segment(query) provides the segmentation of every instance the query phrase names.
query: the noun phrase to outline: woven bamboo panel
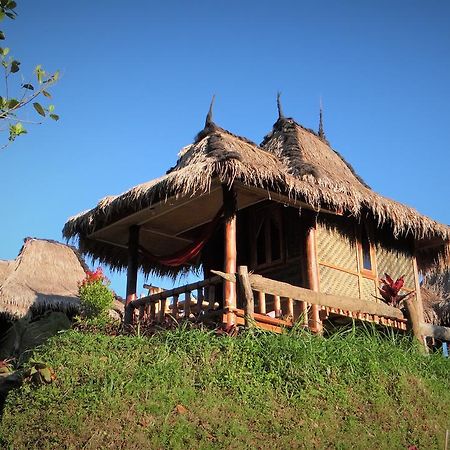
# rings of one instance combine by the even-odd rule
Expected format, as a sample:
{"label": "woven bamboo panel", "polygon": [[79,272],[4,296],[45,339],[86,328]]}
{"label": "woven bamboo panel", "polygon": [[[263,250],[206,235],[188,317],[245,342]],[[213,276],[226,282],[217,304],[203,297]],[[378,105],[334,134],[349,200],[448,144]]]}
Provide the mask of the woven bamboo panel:
{"label": "woven bamboo panel", "polygon": [[350,274],[324,266],[319,266],[320,278],[320,292],[330,294],[346,296],[355,298],[359,298],[358,276]]}
{"label": "woven bamboo panel", "polygon": [[403,275],[405,276],[405,287],[412,289],[415,289],[413,260],[412,257],[403,252],[388,248],[378,245],[376,249],[377,265],[378,273],[381,278],[386,273],[395,279]]}
{"label": "woven bamboo panel", "polygon": [[361,281],[361,299],[370,301],[379,302],[374,296],[378,295],[377,294],[375,281],[370,279],[365,278],[361,278],[360,283]]}
{"label": "woven bamboo panel", "polygon": [[357,272],[357,252],[354,235],[352,227],[347,227],[341,231],[347,234],[345,236],[334,228],[325,227],[325,226],[319,223],[317,233],[317,248],[319,261]]}

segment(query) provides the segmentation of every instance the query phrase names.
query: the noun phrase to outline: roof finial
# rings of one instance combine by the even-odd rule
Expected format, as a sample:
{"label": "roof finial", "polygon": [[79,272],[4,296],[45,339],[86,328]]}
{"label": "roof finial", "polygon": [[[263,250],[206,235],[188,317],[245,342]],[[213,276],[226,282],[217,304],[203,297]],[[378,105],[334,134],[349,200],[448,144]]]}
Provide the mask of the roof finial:
{"label": "roof finial", "polygon": [[323,139],[326,140],[326,138],[323,125],[323,110],[322,97],[320,97],[320,106],[319,121],[319,125],[318,136]]}
{"label": "roof finial", "polygon": [[205,122],[205,128],[213,123],[212,117],[213,107],[215,99],[215,93],[212,98],[207,116]]}
{"label": "roof finial", "polygon": [[278,113],[279,119],[283,119],[284,117],[283,111],[282,110],[280,98],[281,94],[279,91],[277,94],[277,103]]}

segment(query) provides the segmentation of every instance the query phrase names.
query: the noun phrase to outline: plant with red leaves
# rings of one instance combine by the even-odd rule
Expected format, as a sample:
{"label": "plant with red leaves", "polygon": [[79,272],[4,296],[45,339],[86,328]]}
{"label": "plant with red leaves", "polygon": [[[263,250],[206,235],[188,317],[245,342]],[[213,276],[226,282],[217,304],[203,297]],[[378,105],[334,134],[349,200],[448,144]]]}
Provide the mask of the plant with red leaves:
{"label": "plant with red leaves", "polygon": [[382,285],[379,289],[381,295],[383,299],[388,305],[396,307],[400,307],[402,301],[407,297],[413,293],[413,292],[408,293],[400,295],[399,293],[403,287],[404,283],[404,276],[402,276],[395,281],[385,272],[385,278],[381,279]]}
{"label": "plant with red leaves", "polygon": [[109,282],[109,281],[107,277],[105,276],[101,267],[99,267],[94,271],[85,270],[86,275],[84,279],[79,283],[79,287],[85,286],[85,285],[89,284],[93,284],[97,282],[100,282],[108,286]]}

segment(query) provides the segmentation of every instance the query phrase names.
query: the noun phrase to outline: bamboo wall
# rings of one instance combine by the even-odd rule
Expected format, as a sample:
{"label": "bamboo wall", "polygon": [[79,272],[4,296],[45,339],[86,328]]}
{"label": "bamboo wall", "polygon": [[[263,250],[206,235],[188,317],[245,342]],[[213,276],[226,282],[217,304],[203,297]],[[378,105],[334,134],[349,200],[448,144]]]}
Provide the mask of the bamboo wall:
{"label": "bamboo wall", "polygon": [[319,217],[317,225],[317,246],[319,281],[320,292],[337,295],[341,295],[373,301],[380,303],[378,289],[381,279],[386,272],[394,279],[404,275],[405,279],[404,292],[413,291],[415,287],[415,278],[412,252],[408,247],[408,243],[396,241],[391,237],[385,236],[377,230],[372,232],[370,238],[372,270],[365,270],[363,267],[361,246],[359,245],[361,225],[347,218],[324,215]]}

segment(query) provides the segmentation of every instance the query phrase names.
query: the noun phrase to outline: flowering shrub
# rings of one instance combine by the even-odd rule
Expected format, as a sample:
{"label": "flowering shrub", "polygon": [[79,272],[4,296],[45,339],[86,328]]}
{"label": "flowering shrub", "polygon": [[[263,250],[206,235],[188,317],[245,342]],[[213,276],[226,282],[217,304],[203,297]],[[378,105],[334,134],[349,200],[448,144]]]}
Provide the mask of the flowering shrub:
{"label": "flowering shrub", "polygon": [[112,306],[114,298],[114,294],[109,287],[110,282],[103,273],[102,269],[99,267],[94,271],[86,271],[86,276],[79,284],[79,295],[83,314],[89,318],[99,317],[107,315],[108,311]]}

